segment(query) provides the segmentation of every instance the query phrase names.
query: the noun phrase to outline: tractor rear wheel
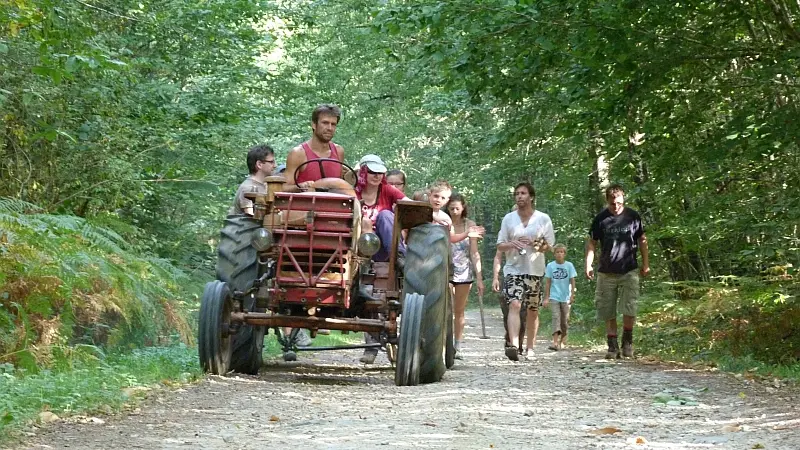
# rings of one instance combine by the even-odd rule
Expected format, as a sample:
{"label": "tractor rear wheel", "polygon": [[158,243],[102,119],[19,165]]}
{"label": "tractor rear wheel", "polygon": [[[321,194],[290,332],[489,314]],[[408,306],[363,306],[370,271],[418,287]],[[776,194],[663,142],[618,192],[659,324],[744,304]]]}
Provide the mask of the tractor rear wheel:
{"label": "tractor rear wheel", "polygon": [[[404,295],[418,294],[424,298],[424,303],[421,322],[421,336],[419,368],[419,380],[423,383],[438,382],[446,371],[445,358],[445,351],[447,343],[447,314],[450,301],[450,290],[448,285],[450,260],[449,233],[447,229],[441,226],[432,224],[423,224],[412,229],[408,236],[404,276]],[[401,330],[405,324],[401,323]]]}
{"label": "tractor rear wheel", "polygon": [[[229,215],[225,220],[224,225],[220,233],[220,237],[216,270],[218,279],[229,284],[233,290],[245,291],[251,287],[253,283],[258,277],[257,252],[251,243],[253,233],[262,226],[261,222],[247,215]],[[266,331],[265,327],[253,326],[242,323],[237,333],[232,336],[232,353],[230,363],[230,369],[239,373],[252,374],[257,374],[262,364],[263,358],[263,347]],[[244,309],[253,312],[265,312],[254,308],[256,300],[249,295],[244,301]]]}
{"label": "tractor rear wheel", "polygon": [[395,375],[395,383],[399,386],[414,386],[420,383],[421,329],[424,301],[424,297],[417,294],[406,294],[403,304],[396,358]]}
{"label": "tractor rear wheel", "polygon": [[452,302],[449,302],[447,316],[446,344],[445,351],[445,365],[447,369],[451,369],[455,364],[455,352],[456,354],[454,335],[454,324],[453,307]]}

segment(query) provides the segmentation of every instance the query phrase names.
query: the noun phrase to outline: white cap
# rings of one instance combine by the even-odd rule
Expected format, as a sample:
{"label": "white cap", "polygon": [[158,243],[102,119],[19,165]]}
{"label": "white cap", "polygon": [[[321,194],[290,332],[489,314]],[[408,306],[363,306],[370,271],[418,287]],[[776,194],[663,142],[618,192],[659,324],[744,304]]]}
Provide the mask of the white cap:
{"label": "white cap", "polygon": [[387,168],[380,157],[376,155],[372,154],[364,155],[359,162],[359,166],[362,166],[366,165],[369,171],[376,173],[387,173]]}

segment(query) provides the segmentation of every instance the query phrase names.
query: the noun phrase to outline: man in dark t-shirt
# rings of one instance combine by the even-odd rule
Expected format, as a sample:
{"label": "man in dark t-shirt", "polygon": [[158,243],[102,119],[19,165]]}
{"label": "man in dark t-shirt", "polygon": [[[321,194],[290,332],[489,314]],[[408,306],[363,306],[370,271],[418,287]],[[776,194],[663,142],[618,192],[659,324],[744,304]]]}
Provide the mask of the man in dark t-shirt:
{"label": "man in dark t-shirt", "polygon": [[[620,351],[617,338],[617,312],[618,304],[623,316],[622,356],[633,357],[632,335],[639,292],[639,275],[646,277],[649,273],[649,255],[647,241],[641,219],[637,211],[624,207],[624,190],[619,184],[613,184],[606,189],[605,193],[608,206],[595,217],[590,228],[586,249],[585,272],[588,279],[594,279],[593,263],[595,250],[599,241],[601,248],[600,261],[595,296],[595,303],[598,319],[606,323],[608,349],[606,359],[620,358]],[[636,255],[637,247],[642,254],[642,266],[638,265]]]}

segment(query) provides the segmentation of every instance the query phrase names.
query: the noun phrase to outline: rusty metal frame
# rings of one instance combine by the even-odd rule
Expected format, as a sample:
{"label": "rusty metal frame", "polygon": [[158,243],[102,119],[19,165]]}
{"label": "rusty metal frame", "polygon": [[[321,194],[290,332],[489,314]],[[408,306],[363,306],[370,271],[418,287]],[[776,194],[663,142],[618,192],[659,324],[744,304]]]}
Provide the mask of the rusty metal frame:
{"label": "rusty metal frame", "polygon": [[376,332],[385,331],[391,335],[397,334],[397,322],[393,314],[388,320],[378,319],[365,319],[355,318],[351,319],[337,318],[325,318],[313,316],[304,317],[279,315],[270,313],[250,312],[233,312],[231,316],[231,322],[241,322],[253,325],[272,327],[285,327],[315,329],[324,329],[353,331]]}
{"label": "rusty metal frame", "polygon": [[[281,239],[277,265],[278,275],[283,271],[284,253],[289,259],[296,271],[302,278],[302,283],[308,288],[315,288],[318,282],[325,281],[326,286],[331,286],[347,289],[347,280],[346,273],[350,271],[345,267],[344,262],[345,245],[343,240],[345,236],[342,232],[322,232],[326,237],[338,237],[338,243],[333,252],[318,273],[314,274],[314,225],[315,221],[307,222],[305,231],[289,229],[289,220],[284,220],[281,231]],[[288,236],[293,234],[301,234],[308,237],[308,274],[302,269],[293,252],[286,244]],[[332,283],[324,279],[323,275],[337,257],[343,270],[338,282]],[[294,193],[289,193],[288,198],[288,204],[285,210],[287,214],[292,211],[295,198]],[[313,213],[316,208],[317,197],[311,197],[311,205],[308,212]],[[280,287],[280,276],[275,279]]]}

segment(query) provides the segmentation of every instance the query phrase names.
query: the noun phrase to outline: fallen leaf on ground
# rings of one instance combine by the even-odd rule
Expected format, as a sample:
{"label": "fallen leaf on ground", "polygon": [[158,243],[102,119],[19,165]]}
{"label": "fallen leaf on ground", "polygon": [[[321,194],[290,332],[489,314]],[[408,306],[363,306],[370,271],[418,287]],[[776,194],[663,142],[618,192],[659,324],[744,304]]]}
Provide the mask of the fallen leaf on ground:
{"label": "fallen leaf on ground", "polygon": [[608,434],[613,434],[617,433],[622,432],[622,430],[614,427],[606,427],[598,429],[589,431],[589,434],[601,435]]}
{"label": "fallen leaf on ground", "polygon": [[48,423],[52,422],[60,420],[59,419],[59,417],[55,414],[49,411],[44,411],[39,414],[39,420],[43,423]]}
{"label": "fallen leaf on ground", "polygon": [[422,425],[434,427],[438,426],[434,423],[428,422],[423,422]]}
{"label": "fallen leaf on ground", "polygon": [[279,416],[273,415],[268,419],[272,422],[276,422],[280,420]]}
{"label": "fallen leaf on ground", "polygon": [[127,397],[132,397],[137,394],[149,391],[151,389],[150,388],[142,386],[135,386],[133,387],[127,387],[122,389],[123,394]]}
{"label": "fallen leaf on ground", "polygon": [[752,449],[765,449],[765,447],[764,445],[760,443],[757,443],[752,446]]}
{"label": "fallen leaf on ground", "polygon": [[730,425],[730,424],[722,427],[722,431],[725,432],[738,432],[742,430],[741,426],[737,425]]}

